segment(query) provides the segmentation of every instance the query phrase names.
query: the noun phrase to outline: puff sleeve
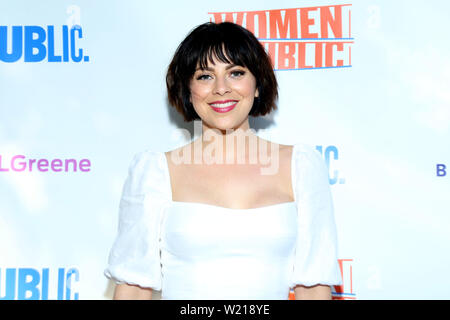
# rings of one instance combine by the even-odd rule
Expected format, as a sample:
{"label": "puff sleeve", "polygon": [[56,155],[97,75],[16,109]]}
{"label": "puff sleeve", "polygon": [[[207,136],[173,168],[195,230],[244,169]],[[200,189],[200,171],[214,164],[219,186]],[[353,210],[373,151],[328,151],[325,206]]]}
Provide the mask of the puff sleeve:
{"label": "puff sleeve", "polygon": [[119,217],[118,232],[109,255],[107,267],[104,272],[105,276],[113,280],[117,283],[124,283],[133,284],[156,290],[161,290],[161,268],[159,246],[160,229],[162,213],[167,197],[167,189],[161,156],[158,152],[144,151],[136,155],[130,164],[127,178],[124,185],[119,207]]}
{"label": "puff sleeve", "polygon": [[342,283],[337,257],[337,236],[331,192],[328,177],[328,170],[319,152],[309,145],[298,144],[294,146],[293,154],[292,171],[295,200],[297,204],[298,216],[298,231],[292,278],[290,287],[292,288],[298,285],[312,286],[317,284],[328,285],[338,285]]}

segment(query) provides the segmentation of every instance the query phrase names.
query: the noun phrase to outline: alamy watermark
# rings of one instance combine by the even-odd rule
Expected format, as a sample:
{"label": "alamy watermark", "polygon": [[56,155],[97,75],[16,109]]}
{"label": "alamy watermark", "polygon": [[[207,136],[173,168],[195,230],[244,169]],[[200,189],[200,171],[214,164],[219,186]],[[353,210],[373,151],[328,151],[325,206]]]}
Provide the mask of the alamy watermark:
{"label": "alamy watermark", "polygon": [[[240,129],[226,129],[225,134],[217,129],[208,129],[202,133],[202,121],[195,120],[194,123],[194,136],[202,135],[202,142],[198,143],[193,143],[192,148],[186,148],[180,149],[171,153],[171,159],[174,164],[205,164],[209,165],[218,164],[253,164],[266,166],[260,168],[261,175],[272,175],[277,173],[279,169],[279,145],[275,143],[259,138],[254,129],[250,128],[246,130]],[[188,130],[177,128],[171,137],[182,136],[186,139],[190,139],[191,135]],[[202,143],[207,143],[204,147]]]}

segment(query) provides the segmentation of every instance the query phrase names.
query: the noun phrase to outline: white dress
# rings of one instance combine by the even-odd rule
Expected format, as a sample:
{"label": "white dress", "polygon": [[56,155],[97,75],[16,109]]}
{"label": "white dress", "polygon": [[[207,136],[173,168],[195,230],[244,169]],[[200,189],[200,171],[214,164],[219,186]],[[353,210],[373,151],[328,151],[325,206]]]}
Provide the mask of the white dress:
{"label": "white dress", "polygon": [[105,275],[117,283],[126,283],[161,291],[161,299],[246,299],[263,300],[288,299],[290,289],[299,284],[309,286],[317,284],[330,285],[341,285],[341,276],[337,259],[337,239],[332,200],[328,179],[328,171],[320,155],[313,147],[302,144],[294,144],[291,166],[292,182],[295,201],[249,209],[233,209],[202,203],[172,201],[169,171],[165,152],[145,151],[135,155],[129,169],[129,174],[124,186],[120,204],[118,233],[110,253]]}

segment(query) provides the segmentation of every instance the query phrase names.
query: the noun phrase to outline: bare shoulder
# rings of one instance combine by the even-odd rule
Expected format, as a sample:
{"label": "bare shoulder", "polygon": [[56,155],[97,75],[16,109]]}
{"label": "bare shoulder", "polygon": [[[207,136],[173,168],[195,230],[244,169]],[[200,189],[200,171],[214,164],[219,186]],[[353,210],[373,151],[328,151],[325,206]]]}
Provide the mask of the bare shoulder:
{"label": "bare shoulder", "polygon": [[165,152],[166,157],[168,160],[169,164],[173,164],[173,160],[181,158],[182,159],[187,155],[191,156],[192,154],[193,146],[193,142],[187,144],[182,146]]}
{"label": "bare shoulder", "polygon": [[292,165],[292,158],[294,146],[292,145],[279,144],[273,143],[274,147],[278,148],[278,163],[279,167],[277,179],[279,182],[280,189],[284,191],[282,192],[287,195],[291,202],[294,198],[293,192],[292,181],[291,183],[292,177],[291,169]]}
{"label": "bare shoulder", "polygon": [[276,148],[277,152],[276,153],[270,152],[274,155],[278,157],[277,161],[278,161],[281,171],[282,175],[286,176],[290,176],[290,172],[291,162],[293,150],[293,145],[280,144],[273,142],[268,141],[261,138],[261,140],[270,145],[271,150],[275,150]]}
{"label": "bare shoulder", "polygon": [[269,147],[272,148],[277,148],[279,151],[280,156],[284,156],[288,158],[289,158],[292,153],[293,149],[293,145],[278,144],[278,143],[273,142],[260,138],[258,139],[262,140],[265,143],[271,146]]}
{"label": "bare shoulder", "polygon": [[279,144],[280,151],[284,152],[289,154],[290,153],[293,151],[293,147],[295,147],[293,145],[289,145]]}
{"label": "bare shoulder", "polygon": [[293,145],[286,145],[280,144],[279,147],[279,152],[281,160],[280,162],[281,164],[282,165],[287,168],[290,168],[292,155],[293,149]]}

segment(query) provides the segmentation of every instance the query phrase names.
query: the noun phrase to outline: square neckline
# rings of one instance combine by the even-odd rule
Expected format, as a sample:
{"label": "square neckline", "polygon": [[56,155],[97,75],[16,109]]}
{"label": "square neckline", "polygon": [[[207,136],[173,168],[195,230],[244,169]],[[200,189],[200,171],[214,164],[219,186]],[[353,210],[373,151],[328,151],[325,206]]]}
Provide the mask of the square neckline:
{"label": "square neckline", "polygon": [[165,170],[164,171],[168,187],[169,200],[170,204],[179,205],[186,205],[184,204],[193,205],[206,206],[211,207],[239,212],[260,210],[272,208],[277,206],[290,205],[296,204],[297,201],[295,193],[296,193],[295,185],[296,181],[295,162],[295,156],[296,144],[292,144],[292,148],[291,161],[290,166],[291,170],[290,175],[291,173],[291,186],[293,194],[294,199],[293,201],[276,203],[274,204],[251,208],[231,208],[212,204],[200,202],[186,201],[173,201],[172,185],[170,177],[169,163],[164,151],[160,151],[160,156],[163,157],[164,166]]}

